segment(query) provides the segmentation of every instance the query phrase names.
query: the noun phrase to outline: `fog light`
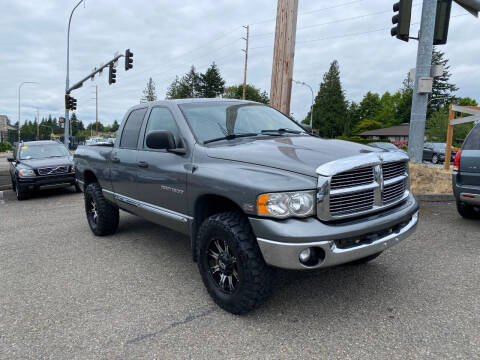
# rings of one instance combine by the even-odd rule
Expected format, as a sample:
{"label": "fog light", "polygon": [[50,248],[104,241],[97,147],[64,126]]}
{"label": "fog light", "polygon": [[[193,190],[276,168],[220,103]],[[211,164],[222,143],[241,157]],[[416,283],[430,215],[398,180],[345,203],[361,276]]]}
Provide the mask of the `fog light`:
{"label": "fog light", "polygon": [[309,248],[302,250],[302,251],[299,256],[300,262],[304,264],[308,263],[311,258],[312,254],[312,252],[310,248]]}

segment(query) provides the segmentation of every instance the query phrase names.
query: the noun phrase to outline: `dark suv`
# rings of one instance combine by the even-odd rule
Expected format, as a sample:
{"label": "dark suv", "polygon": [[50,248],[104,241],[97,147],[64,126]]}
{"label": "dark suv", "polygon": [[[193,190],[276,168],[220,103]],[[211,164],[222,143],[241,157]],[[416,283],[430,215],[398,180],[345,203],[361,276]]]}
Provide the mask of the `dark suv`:
{"label": "dark suv", "polygon": [[464,218],[480,218],[480,124],[477,124],[468,135],[461,150],[457,153],[454,161],[453,174],[452,178],[453,182],[453,190],[456,198],[458,211]]}
{"label": "dark suv", "polygon": [[10,174],[12,183],[12,187],[16,194],[18,200],[26,199],[32,191],[49,186],[74,186],[78,192],[79,189],[75,181],[75,171],[73,165],[73,157],[63,144],[55,141],[33,141],[17,143],[14,149],[12,158],[8,158],[10,165]]}

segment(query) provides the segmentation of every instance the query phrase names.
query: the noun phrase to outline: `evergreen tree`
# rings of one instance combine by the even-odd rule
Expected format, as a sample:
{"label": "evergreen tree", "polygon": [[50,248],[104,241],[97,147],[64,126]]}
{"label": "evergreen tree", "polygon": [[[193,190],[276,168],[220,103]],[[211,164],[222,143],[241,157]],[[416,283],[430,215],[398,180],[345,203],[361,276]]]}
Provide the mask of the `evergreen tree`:
{"label": "evergreen tree", "polygon": [[192,98],[199,97],[201,93],[200,86],[200,75],[196,71],[193,64],[188,73],[186,73],[180,80],[177,76],[168,89],[166,97],[167,99],[171,99]]}
{"label": "evergreen tree", "polygon": [[432,93],[429,97],[429,104],[427,114],[428,118],[434,111],[438,111],[442,106],[453,103],[455,101],[455,97],[454,93],[459,89],[454,84],[450,83],[451,74],[449,71],[450,67],[448,64],[449,59],[445,58],[445,53],[438,50],[434,46],[432,57],[432,65],[444,65],[444,71],[442,75],[434,78],[433,84]]}
{"label": "evergreen tree", "polygon": [[143,97],[141,98],[141,102],[145,102],[156,101],[157,99],[157,97],[155,89],[155,84],[151,77],[150,77],[146,87],[143,91]]}
{"label": "evergreen tree", "polygon": [[[266,91],[262,91],[254,86],[247,83],[246,90],[246,100],[248,100],[262,103],[267,104],[269,103],[269,99],[268,95]],[[243,93],[243,84],[239,84],[241,85],[236,85],[227,87],[223,96],[225,98],[238,99],[242,99]]]}
{"label": "evergreen tree", "polygon": [[341,135],[344,131],[347,118],[347,104],[341,84],[339,66],[336,60],[332,62],[328,71],[323,77],[323,81],[320,85],[320,89],[315,99],[313,119],[313,128],[318,130],[319,136],[333,138]]}
{"label": "evergreen tree", "polygon": [[374,119],[379,111],[381,106],[381,102],[379,94],[373,93],[368,91],[360,103],[359,110],[360,119],[364,120],[365,119]]}
{"label": "evergreen tree", "polygon": [[225,88],[225,82],[221,76],[218,68],[215,63],[211,63],[213,64],[208,68],[204,74],[200,74],[199,79],[199,87],[200,96],[206,98],[213,98],[217,97],[223,93]]}

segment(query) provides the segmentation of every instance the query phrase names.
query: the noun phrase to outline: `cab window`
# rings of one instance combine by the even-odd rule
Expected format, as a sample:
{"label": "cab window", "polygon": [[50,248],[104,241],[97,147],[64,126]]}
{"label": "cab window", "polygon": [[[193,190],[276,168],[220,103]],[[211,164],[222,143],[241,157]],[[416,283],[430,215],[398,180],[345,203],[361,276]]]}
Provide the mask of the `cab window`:
{"label": "cab window", "polygon": [[132,111],[128,117],[124,126],[120,142],[120,148],[136,149],[140,132],[141,127],[147,108],[137,109]]}
{"label": "cab window", "polygon": [[167,108],[163,107],[155,107],[151,110],[145,132],[144,141],[144,148],[148,150],[148,146],[146,144],[146,138],[150,131],[163,130],[170,131],[173,135],[177,143],[179,134],[175,119],[171,113]]}

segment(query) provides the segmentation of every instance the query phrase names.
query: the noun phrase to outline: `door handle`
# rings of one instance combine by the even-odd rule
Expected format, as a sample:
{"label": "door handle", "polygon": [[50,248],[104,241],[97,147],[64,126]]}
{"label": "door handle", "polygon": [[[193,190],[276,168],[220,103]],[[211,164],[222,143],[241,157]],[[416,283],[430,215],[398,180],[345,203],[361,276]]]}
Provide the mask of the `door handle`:
{"label": "door handle", "polygon": [[117,157],[113,157],[112,156],[111,161],[115,163],[119,163],[120,161],[121,160]]}
{"label": "door handle", "polygon": [[144,161],[139,161],[138,164],[138,166],[144,168],[148,168],[148,163]]}

